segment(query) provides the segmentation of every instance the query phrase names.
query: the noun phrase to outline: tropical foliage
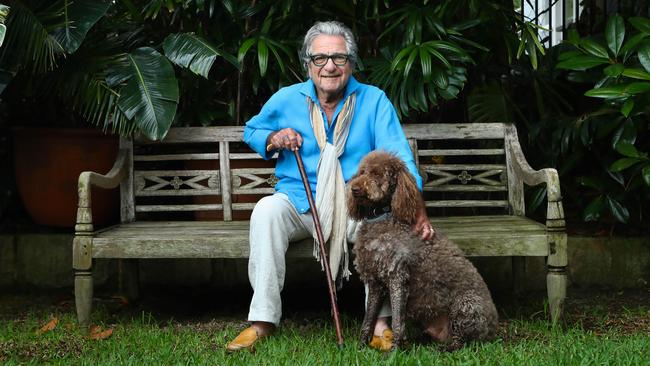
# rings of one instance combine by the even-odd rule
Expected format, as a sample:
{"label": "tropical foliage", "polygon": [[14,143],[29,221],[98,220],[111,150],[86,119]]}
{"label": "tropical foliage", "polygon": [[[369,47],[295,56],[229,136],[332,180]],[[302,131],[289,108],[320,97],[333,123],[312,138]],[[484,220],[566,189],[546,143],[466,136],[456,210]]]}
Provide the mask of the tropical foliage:
{"label": "tropical foliage", "polygon": [[468,71],[475,63],[474,56],[489,51],[465,34],[482,34],[499,14],[510,15],[509,22],[517,19],[511,5],[471,1],[413,2],[368,0],[364,1],[305,4],[292,1],[194,1],[178,0],[122,1],[60,0],[55,2],[40,0],[14,0],[8,3],[13,9],[7,21],[9,31],[6,44],[0,51],[0,66],[4,81],[0,89],[10,84],[12,95],[47,97],[53,100],[52,104],[71,109],[89,122],[127,134],[139,129],[153,139],[161,139],[173,123],[202,125],[216,123],[239,124],[258,110],[261,103],[281,86],[303,80],[304,75],[297,52],[305,31],[315,20],[338,19],[351,26],[359,38],[360,60],[358,77],[384,88],[401,115],[431,114],[441,102],[457,98],[467,82]]}
{"label": "tropical foliage", "polygon": [[[522,18],[510,0],[449,0],[435,1],[367,0],[315,2],[257,0],[10,0],[5,42],[0,49],[0,127],[15,124],[91,124],[126,135],[138,130],[153,139],[162,139],[172,125],[242,125],[278,89],[306,78],[298,53],[305,31],[317,20],[336,19],[351,27],[357,36],[360,57],[355,77],[383,88],[405,122],[503,121],[516,123],[535,167],[552,166],[560,171],[566,210],[588,221],[642,223],[648,213],[650,170],[647,113],[650,90],[650,27],[646,18],[632,17],[626,21],[615,15],[606,24],[592,2],[584,2],[585,13],[598,21],[567,33],[568,42],[546,50],[541,44],[535,19]],[[543,187],[528,192],[533,208],[546,197]]]}
{"label": "tropical foliage", "polygon": [[648,131],[648,118],[650,111],[650,23],[648,18],[632,17],[628,19],[628,28],[620,15],[614,15],[607,21],[603,37],[580,37],[576,31],[569,32],[568,43],[574,47],[559,56],[558,69],[572,70],[568,79],[592,85],[583,95],[593,98],[599,98],[603,102],[593,103],[593,108],[583,115],[576,129],[566,131],[568,140],[577,140],[590,154],[598,157],[599,166],[587,174],[579,176],[579,183],[592,192],[589,202],[582,213],[585,220],[598,220],[606,213],[611,214],[617,221],[625,223],[631,221],[640,223],[646,220],[650,195],[650,161],[648,157],[650,138]]}

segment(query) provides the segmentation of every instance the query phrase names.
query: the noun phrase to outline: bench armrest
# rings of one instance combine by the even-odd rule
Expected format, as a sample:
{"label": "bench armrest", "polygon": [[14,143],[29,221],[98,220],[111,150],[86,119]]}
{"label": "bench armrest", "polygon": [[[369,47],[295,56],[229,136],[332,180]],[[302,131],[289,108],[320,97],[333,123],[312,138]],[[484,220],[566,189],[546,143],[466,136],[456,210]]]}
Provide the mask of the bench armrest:
{"label": "bench armrest", "polygon": [[116,188],[127,175],[127,161],[129,150],[125,149],[120,149],[115,162],[110,171],[104,175],[95,172],[85,171],[80,174],[78,181],[78,203],[76,227],[75,228],[76,232],[93,232],[92,217],[91,186],[96,186],[107,189]]}
{"label": "bench armrest", "polygon": [[563,229],[565,225],[559,178],[556,168],[546,168],[538,170],[534,170],[527,161],[520,146],[516,133],[513,134],[507,134],[506,141],[507,147],[510,152],[512,167],[519,178],[526,184],[530,186],[535,186],[541,184],[546,184],[547,192],[547,227],[552,228]]}

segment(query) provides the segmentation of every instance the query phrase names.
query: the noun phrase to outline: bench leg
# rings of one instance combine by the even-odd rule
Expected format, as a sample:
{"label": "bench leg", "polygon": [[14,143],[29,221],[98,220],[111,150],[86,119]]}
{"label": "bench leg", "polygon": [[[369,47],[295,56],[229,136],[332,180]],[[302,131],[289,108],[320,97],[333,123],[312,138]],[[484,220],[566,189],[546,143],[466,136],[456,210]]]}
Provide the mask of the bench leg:
{"label": "bench leg", "polygon": [[93,288],[92,272],[90,270],[86,271],[75,271],[75,279],[74,283],[75,289],[75,300],[78,320],[80,328],[87,330],[90,324],[90,316],[92,308]]}
{"label": "bench leg", "polygon": [[562,316],[566,295],[567,279],[565,267],[549,267],[547,275],[547,286],[549,306],[552,323],[554,325],[558,323]]}
{"label": "bench leg", "polygon": [[118,289],[120,294],[124,296],[130,301],[136,301],[139,297],[139,264],[138,259],[118,259]]}

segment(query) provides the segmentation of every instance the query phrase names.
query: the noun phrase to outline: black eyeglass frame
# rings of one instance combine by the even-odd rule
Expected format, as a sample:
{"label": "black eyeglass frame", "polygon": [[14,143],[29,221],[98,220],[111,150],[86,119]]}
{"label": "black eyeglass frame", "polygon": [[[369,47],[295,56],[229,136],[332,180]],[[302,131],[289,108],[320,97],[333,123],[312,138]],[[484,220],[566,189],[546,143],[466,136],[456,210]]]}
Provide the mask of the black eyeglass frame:
{"label": "black eyeglass frame", "polygon": [[[350,54],[343,54],[338,53],[329,55],[325,54],[316,54],[308,56],[313,64],[317,67],[324,67],[330,59],[331,59],[335,66],[341,67],[346,65],[350,58]],[[321,64],[318,64],[315,59],[318,57],[324,57],[325,61]],[[343,58],[343,62],[338,62],[334,59],[338,57]]]}

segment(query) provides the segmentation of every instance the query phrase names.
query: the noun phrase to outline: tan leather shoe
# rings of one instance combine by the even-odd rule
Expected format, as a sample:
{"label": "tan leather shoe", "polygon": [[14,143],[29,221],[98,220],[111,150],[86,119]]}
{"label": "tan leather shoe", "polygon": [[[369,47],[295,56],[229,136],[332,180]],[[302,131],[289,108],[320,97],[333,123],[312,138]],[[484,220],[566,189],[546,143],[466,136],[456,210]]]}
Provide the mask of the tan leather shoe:
{"label": "tan leather shoe", "polygon": [[227,352],[233,352],[238,351],[244,349],[252,350],[254,345],[259,339],[264,338],[259,333],[256,328],[250,326],[242,331],[236,338],[226,345]]}
{"label": "tan leather shoe", "polygon": [[373,335],[371,342],[370,341],[369,346],[382,352],[386,352],[391,350],[393,345],[393,334],[391,329],[386,329],[382,332],[382,336]]}

